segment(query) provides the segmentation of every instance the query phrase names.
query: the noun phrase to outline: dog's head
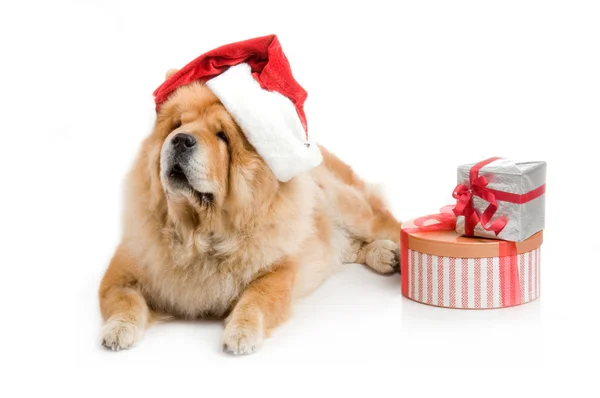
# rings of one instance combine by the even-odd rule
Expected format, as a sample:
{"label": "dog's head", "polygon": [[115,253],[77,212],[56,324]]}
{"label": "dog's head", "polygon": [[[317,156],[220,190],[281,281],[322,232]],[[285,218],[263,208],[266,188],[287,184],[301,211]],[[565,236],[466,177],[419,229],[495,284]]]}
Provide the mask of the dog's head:
{"label": "dog's head", "polygon": [[[265,200],[277,190],[278,182],[266,164],[247,140],[239,127],[216,96],[205,86],[199,83],[193,83],[177,89],[166,102],[162,104],[157,115],[155,128],[150,140],[150,160],[153,185],[160,185],[160,190],[154,190],[156,195],[163,195],[170,210],[179,214],[198,215],[208,217],[228,211],[242,211]],[[174,72],[169,70],[167,77]]]}

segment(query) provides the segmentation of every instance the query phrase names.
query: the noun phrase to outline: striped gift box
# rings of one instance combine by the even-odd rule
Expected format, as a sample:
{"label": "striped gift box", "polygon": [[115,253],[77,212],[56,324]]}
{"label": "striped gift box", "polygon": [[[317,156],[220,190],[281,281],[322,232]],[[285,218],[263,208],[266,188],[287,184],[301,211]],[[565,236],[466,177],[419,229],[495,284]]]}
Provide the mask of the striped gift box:
{"label": "striped gift box", "polygon": [[518,266],[519,283],[517,292],[507,283],[504,287],[507,291],[501,295],[500,270],[500,257],[474,258],[462,258],[439,256],[408,250],[408,265],[409,281],[407,297],[419,302],[442,307],[480,309],[506,307],[510,303],[503,303],[502,297],[509,297],[509,301],[515,299],[509,296],[514,293],[519,294],[521,304],[537,299],[540,289],[540,248],[517,255]]}
{"label": "striped gift box", "polygon": [[540,296],[540,271],[542,235],[541,231],[523,242],[509,242],[492,239],[463,237],[453,231],[431,231],[427,232],[411,231],[413,225],[408,221],[403,227],[401,242],[402,259],[401,263],[402,293],[408,298],[421,303],[448,308],[483,309],[508,307],[529,302]]}

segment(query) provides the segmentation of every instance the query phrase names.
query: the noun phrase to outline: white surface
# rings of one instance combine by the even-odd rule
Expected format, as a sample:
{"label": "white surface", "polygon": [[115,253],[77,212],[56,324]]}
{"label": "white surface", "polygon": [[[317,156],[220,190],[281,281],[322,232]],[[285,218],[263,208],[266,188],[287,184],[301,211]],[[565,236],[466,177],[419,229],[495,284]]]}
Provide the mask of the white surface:
{"label": "white surface", "polygon": [[[598,393],[598,278],[596,213],[584,214],[597,203],[596,145],[590,144],[600,131],[599,14],[597,1],[517,1],[492,2],[400,2],[374,1],[336,6],[321,1],[314,7],[300,1],[286,7],[279,2],[126,2],[6,2],[2,4],[0,81],[1,143],[0,299],[2,304],[0,396],[46,395],[55,391],[64,396],[298,396],[344,396],[348,391],[365,396],[541,396],[550,392],[565,396],[590,396]],[[457,165],[495,156],[548,161],[546,237],[542,252],[542,299],[521,307],[479,312],[436,309],[401,299],[398,275],[385,279],[359,266],[349,266],[296,308],[294,317],[274,334],[256,355],[240,359],[219,353],[221,326],[216,323],[174,323],[152,328],[137,348],[117,354],[100,349],[97,286],[119,237],[121,181],[143,139],[151,129],[154,106],[151,95],[169,68],[182,66],[197,55],[220,44],[273,32],[279,35],[296,77],[309,93],[306,109],[310,132],[352,165],[363,177],[383,184],[396,215],[402,219],[428,214],[451,202]]]}

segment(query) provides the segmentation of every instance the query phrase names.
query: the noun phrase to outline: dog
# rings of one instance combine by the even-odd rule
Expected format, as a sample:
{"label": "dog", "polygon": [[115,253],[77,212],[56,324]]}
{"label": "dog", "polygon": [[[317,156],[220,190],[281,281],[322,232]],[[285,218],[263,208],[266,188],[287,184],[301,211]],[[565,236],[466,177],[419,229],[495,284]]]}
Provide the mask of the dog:
{"label": "dog", "polygon": [[[99,290],[99,304],[104,323],[101,331],[102,345],[115,351],[132,347],[141,339],[146,328],[153,322],[168,317],[183,319],[214,317],[224,320],[223,351],[235,354],[253,353],[276,327],[288,318],[293,302],[314,290],[335,270],[347,262],[364,264],[380,274],[392,274],[399,269],[399,239],[401,224],[388,210],[382,196],[356,175],[351,168],[322,146],[318,146],[323,159],[320,165],[284,183],[278,181],[247,139],[228,111],[206,85],[196,82],[179,88],[158,111],[153,131],[144,141],[126,181],[122,239],[102,279]],[[177,70],[169,70],[167,78]]]}

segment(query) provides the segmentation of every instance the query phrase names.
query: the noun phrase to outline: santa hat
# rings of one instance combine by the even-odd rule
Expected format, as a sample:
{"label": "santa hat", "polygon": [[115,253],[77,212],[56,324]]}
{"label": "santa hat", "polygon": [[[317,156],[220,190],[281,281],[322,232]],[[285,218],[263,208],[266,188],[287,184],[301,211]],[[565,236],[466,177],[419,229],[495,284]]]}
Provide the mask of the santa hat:
{"label": "santa hat", "polygon": [[196,81],[204,83],[220,100],[242,130],[249,141],[264,160],[279,181],[285,182],[300,174],[309,170],[321,163],[322,157],[317,145],[308,139],[307,125],[303,107],[307,94],[294,78],[288,61],[276,36],[268,35],[219,47],[200,56],[175,73],[154,91],[157,112],[164,101],[178,88]]}

